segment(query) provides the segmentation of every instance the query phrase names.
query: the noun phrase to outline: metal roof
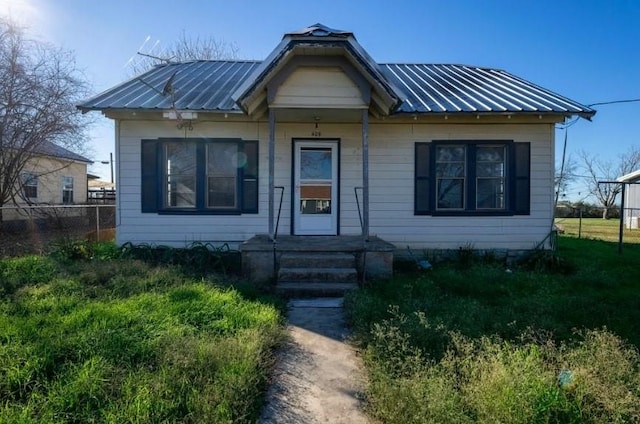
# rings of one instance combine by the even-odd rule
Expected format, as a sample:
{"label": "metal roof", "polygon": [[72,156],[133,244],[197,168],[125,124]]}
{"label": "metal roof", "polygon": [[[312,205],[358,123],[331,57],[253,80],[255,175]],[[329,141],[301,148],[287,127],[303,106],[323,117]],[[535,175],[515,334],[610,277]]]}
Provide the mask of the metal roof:
{"label": "metal roof", "polygon": [[240,110],[230,96],[260,64],[260,61],[192,61],[180,63],[173,63],[157,66],[143,74],[106,91],[77,106],[82,110],[132,109],[137,110],[168,110],[172,109],[235,112]]}
{"label": "metal roof", "polygon": [[[426,114],[441,113],[448,114],[471,113],[524,113],[578,115],[588,119],[595,114],[595,110],[499,69],[447,64],[380,64],[378,69],[391,85],[399,88],[403,97],[393,113]],[[240,112],[239,108],[232,98],[232,94],[243,85],[263,62],[257,61],[194,61],[162,65],[91,98],[78,106],[82,111],[127,109],[140,110],[167,110],[171,109],[201,111]]]}
{"label": "metal roof", "polygon": [[285,38],[288,36],[299,36],[322,37],[347,37],[355,35],[352,32],[338,29],[331,28],[327,26],[320,23],[315,24],[310,26],[302,29],[290,32],[285,34],[283,38]]}
{"label": "metal roof", "polygon": [[639,170],[626,174],[618,178],[617,181],[622,182],[635,182],[640,181],[640,170]]}
{"label": "metal roof", "polygon": [[381,64],[381,69],[386,78],[398,85],[407,96],[395,112],[426,113],[430,112],[451,113],[467,112],[476,113],[484,112],[515,113],[527,112],[542,113],[578,114],[589,118],[595,111],[581,104],[564,97],[502,70],[461,65],[439,64]]}
{"label": "metal roof", "polygon": [[46,141],[34,148],[33,152],[37,155],[49,156],[62,159],[66,159],[75,161],[89,163],[93,163],[93,161],[85,157],[53,143],[48,141]]}

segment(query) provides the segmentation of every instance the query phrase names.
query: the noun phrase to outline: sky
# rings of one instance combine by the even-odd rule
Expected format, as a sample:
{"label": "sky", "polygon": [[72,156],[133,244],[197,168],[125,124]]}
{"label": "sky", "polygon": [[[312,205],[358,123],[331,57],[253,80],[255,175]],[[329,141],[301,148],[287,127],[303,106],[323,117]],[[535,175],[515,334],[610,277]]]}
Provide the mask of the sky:
{"label": "sky", "polygon": [[[394,1],[364,0],[323,1],[253,0],[108,0],[0,0],[0,14],[27,26],[29,35],[75,53],[76,61],[97,94],[131,77],[130,60],[147,39],[142,51],[169,45],[183,33],[193,37],[213,37],[236,45],[239,58],[262,60],[274,49],[285,33],[317,23],[353,32],[359,42],[378,63],[454,63],[502,69],[586,105],[596,103],[640,98],[640,0],[536,0],[469,0],[447,1],[438,0]],[[582,150],[612,162],[632,146],[640,146],[640,102],[595,106],[598,112],[591,122],[581,119],[568,129],[568,154],[574,157]],[[113,122],[94,112],[97,123],[90,130],[90,158],[97,162],[107,160],[114,149]],[[586,197],[586,189],[579,183],[568,189],[567,198],[577,200]],[[109,180],[109,166],[97,163],[90,169],[105,180]],[[556,134],[557,158],[561,155],[564,130],[558,127]]]}

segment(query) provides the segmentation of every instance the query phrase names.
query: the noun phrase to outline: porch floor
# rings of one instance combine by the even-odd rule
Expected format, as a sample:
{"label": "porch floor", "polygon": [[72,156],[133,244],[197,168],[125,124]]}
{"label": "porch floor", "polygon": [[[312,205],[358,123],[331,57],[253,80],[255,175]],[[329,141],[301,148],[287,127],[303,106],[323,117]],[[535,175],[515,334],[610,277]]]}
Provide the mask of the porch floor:
{"label": "porch floor", "polygon": [[[276,250],[280,251],[293,252],[357,252],[365,250],[369,252],[393,252],[396,247],[392,244],[387,242],[376,236],[370,236],[366,242],[362,236],[356,235],[324,236],[301,236],[281,235],[276,238]],[[260,251],[265,250],[272,251],[274,243],[271,237],[265,234],[259,234],[241,244],[241,251]]]}
{"label": "porch floor", "polygon": [[262,234],[255,236],[241,244],[242,264],[244,274],[252,280],[258,282],[276,281],[281,282],[302,282],[317,283],[326,282],[355,284],[356,280],[361,282],[370,279],[388,279],[392,277],[394,245],[374,236],[365,239],[358,235],[328,236],[300,236],[282,235],[274,242],[270,235]]}

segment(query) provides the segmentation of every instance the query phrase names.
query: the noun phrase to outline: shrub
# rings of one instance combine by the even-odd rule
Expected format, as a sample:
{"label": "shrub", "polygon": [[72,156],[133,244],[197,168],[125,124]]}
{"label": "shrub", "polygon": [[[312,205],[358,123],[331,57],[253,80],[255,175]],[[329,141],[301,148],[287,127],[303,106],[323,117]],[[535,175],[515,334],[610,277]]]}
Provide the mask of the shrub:
{"label": "shrub", "polygon": [[123,257],[128,258],[141,260],[152,264],[175,265],[180,266],[184,272],[193,275],[201,275],[216,272],[226,276],[229,271],[238,272],[240,267],[239,253],[231,250],[227,244],[220,246],[215,246],[210,243],[205,243],[195,242],[186,248],[175,248],[167,246],[153,246],[145,244],[135,245],[131,243],[126,243],[121,247]]}
{"label": "shrub", "polygon": [[34,285],[46,283],[50,281],[55,277],[57,269],[56,264],[50,258],[34,255],[0,260],[0,297],[11,294],[17,289],[26,285]]}
{"label": "shrub", "polygon": [[347,296],[345,303],[358,342],[362,348],[369,377],[367,403],[370,413],[381,421],[391,423],[420,422],[539,423],[560,422],[565,423],[640,422],[640,335],[634,325],[640,320],[638,305],[640,270],[634,260],[635,246],[628,246],[624,256],[616,254],[615,244],[560,238],[560,254],[535,253],[527,262],[509,270],[489,258],[485,261],[464,259],[464,267],[455,262],[438,262],[428,273],[403,275],[389,282],[374,284]]}
{"label": "shrub", "polygon": [[[558,346],[550,341],[511,343],[492,336],[473,339],[457,334],[449,334],[452,343],[443,358],[435,361],[409,342],[410,337],[389,320],[374,328],[374,332],[385,335],[369,345],[365,355],[370,377],[368,389],[368,408],[373,415],[387,423],[428,422],[520,423],[551,422],[575,423],[632,422],[640,417],[640,359],[636,350],[605,330],[593,330],[577,336],[584,337],[577,345],[562,344]],[[569,384],[560,384],[559,377],[565,374],[570,380]]]}

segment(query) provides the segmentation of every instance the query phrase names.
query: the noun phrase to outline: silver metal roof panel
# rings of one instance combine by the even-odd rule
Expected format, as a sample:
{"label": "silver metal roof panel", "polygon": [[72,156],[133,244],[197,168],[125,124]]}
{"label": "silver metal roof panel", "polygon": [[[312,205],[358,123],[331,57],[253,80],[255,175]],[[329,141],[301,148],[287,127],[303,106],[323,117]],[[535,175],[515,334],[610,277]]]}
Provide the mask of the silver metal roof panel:
{"label": "silver metal roof panel", "polygon": [[[402,98],[393,113],[433,114],[482,113],[528,113],[578,115],[589,118],[596,112],[590,108],[502,70],[461,65],[435,64],[379,64],[377,69],[390,87],[396,87]],[[257,61],[193,61],[160,65],[141,75],[104,92],[84,102],[78,106],[82,111],[120,109],[145,110],[166,110],[170,109],[204,111],[239,112],[239,108],[231,95],[247,85],[265,63]]]}

